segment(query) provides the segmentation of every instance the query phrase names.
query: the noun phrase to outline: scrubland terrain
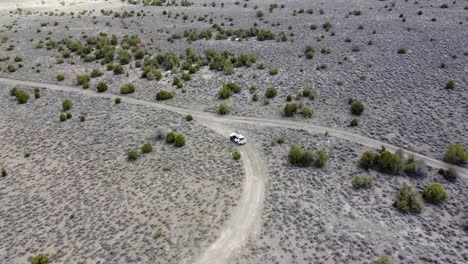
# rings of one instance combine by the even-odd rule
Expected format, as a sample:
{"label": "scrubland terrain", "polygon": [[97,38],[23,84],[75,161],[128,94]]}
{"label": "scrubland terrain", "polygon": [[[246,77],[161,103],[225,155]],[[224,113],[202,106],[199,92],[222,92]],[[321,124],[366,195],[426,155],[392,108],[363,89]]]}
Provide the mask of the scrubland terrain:
{"label": "scrubland terrain", "polygon": [[[419,1],[343,1],[276,1],[242,0],[236,1],[134,0],[56,1],[0,1],[0,187],[0,258],[9,263],[278,263],[462,263],[468,262],[468,206],[466,201],[468,178],[468,57],[467,2],[435,0]],[[247,137],[246,146],[237,146],[226,139],[236,129]]]}

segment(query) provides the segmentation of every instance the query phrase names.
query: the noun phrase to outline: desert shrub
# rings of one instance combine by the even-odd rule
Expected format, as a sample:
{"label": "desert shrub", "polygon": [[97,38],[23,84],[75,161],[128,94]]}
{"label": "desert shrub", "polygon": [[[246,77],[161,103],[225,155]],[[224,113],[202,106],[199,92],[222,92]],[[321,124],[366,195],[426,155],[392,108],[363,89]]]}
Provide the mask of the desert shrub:
{"label": "desert shrub", "polygon": [[127,154],[127,158],[129,161],[133,161],[137,159],[139,155],[138,154],[136,151],[129,151]]}
{"label": "desert shrub", "polygon": [[259,97],[259,94],[258,93],[254,93],[252,97],[252,101],[258,101]]}
{"label": "desert shrub", "polygon": [[39,254],[37,255],[33,258],[31,260],[31,264],[47,264],[49,263],[49,259],[46,255],[42,254]]}
{"label": "desert shrub", "polygon": [[351,113],[354,115],[360,115],[362,114],[364,110],[364,106],[362,102],[358,100],[355,100],[351,105]]}
{"label": "desert shrub", "polygon": [[15,56],[14,61],[17,62],[21,62],[23,60],[21,56]]}
{"label": "desert shrub", "polygon": [[439,169],[439,173],[446,179],[450,181],[455,181],[458,177],[458,171],[453,167],[449,167],[449,168],[445,170],[443,169]]}
{"label": "desert shrub", "polygon": [[152,152],[153,149],[151,144],[149,143],[145,143],[141,148],[142,153],[146,153],[144,154]]}
{"label": "desert shrub", "polygon": [[7,68],[8,71],[11,72],[15,72],[16,70],[16,68],[12,65],[8,65]]}
{"label": "desert shrub", "polygon": [[59,81],[63,81],[65,78],[63,74],[58,74],[56,77],[57,80]]}
{"label": "desert shrub", "polygon": [[193,119],[192,115],[189,114],[185,117],[186,121],[190,121],[189,122],[193,120]]}
{"label": "desert shrub", "polygon": [[379,156],[377,160],[377,164],[379,168],[380,171],[393,174],[397,174],[401,172],[403,170],[405,162],[404,161],[398,154],[393,154],[387,151],[383,151]]}
{"label": "desert shrub", "polygon": [[121,98],[117,97],[117,99],[116,97],[114,101],[115,103],[116,104],[120,104],[121,102]]}
{"label": "desert shrub", "polygon": [[444,161],[457,165],[461,165],[467,163],[468,161],[468,149],[465,149],[463,145],[459,143],[458,144],[454,144],[449,147],[446,151],[444,155]]}
{"label": "desert shrub", "polygon": [[14,87],[10,89],[10,95],[12,96],[16,96],[16,92],[18,91],[18,88]]}
{"label": "desert shrub", "polygon": [[229,113],[230,109],[229,105],[228,105],[225,103],[220,103],[218,106],[218,112],[220,115],[224,115],[228,113]]}
{"label": "desert shrub", "polygon": [[394,264],[394,261],[392,257],[388,255],[383,255],[379,256],[377,260],[377,264]]}
{"label": "desert shrub", "polygon": [[265,97],[269,98],[270,99],[276,96],[277,95],[277,91],[276,87],[271,87],[267,88],[267,89],[265,93]]}
{"label": "desert shrub", "polygon": [[227,85],[223,85],[220,89],[219,93],[219,97],[222,99],[227,99],[232,96],[232,92]]}
{"label": "desert shrub", "polygon": [[309,118],[311,118],[312,117],[314,113],[312,109],[311,111],[311,109],[307,107],[303,107],[301,111],[301,113],[304,117]]}
{"label": "desert shrub", "polygon": [[90,76],[86,74],[81,74],[83,75],[77,75],[76,78],[78,84],[81,85],[86,84],[84,83],[89,83],[89,82],[91,78]]}
{"label": "desert shrub", "polygon": [[234,160],[240,160],[241,156],[241,154],[238,150],[234,150],[232,153],[232,156]]}
{"label": "desert shrub", "polygon": [[174,96],[172,92],[164,90],[161,90],[157,92],[156,96],[156,100],[158,101],[167,100],[173,98],[173,96]]}
{"label": "desert shrub", "polygon": [[91,72],[91,77],[94,78],[98,77],[103,75],[103,72],[101,70],[97,69],[93,69]]}
{"label": "desert shrub", "polygon": [[153,239],[154,239],[156,240],[160,238],[163,234],[162,230],[156,230],[153,234]]}
{"label": "desert shrub", "polygon": [[290,104],[286,104],[284,108],[284,112],[285,116],[290,117],[294,116],[296,114],[298,107],[296,103],[292,103]]}
{"label": "desert shrub", "polygon": [[175,139],[175,138],[177,134],[173,132],[168,132],[165,137],[165,142],[169,144],[170,144],[174,143]]}
{"label": "desert shrub", "polygon": [[186,81],[190,81],[191,80],[191,76],[190,73],[188,73],[184,72],[183,74],[182,72],[182,79],[184,79]]}
{"label": "desert shrub", "polygon": [[285,142],[284,138],[279,138],[275,141],[279,144],[283,144]]}
{"label": "desert shrub", "polygon": [[315,55],[315,47],[312,45],[307,45],[304,52],[307,59],[313,59]]}
{"label": "desert shrub", "polygon": [[279,69],[277,68],[271,68],[269,72],[270,75],[277,75],[279,73]]}
{"label": "desert shrub", "polygon": [[363,153],[358,163],[359,166],[365,169],[369,169],[369,168],[373,167],[376,162],[378,158],[378,155],[373,151],[370,150]]}
{"label": "desert shrub", "polygon": [[448,8],[448,4],[444,3],[442,4],[441,4],[440,8],[444,8],[442,9],[447,8]]}
{"label": "desert shrub", "polygon": [[112,67],[113,73],[117,75],[118,74],[122,74],[124,72],[124,68],[120,65],[117,64]]}
{"label": "desert shrub", "polygon": [[311,24],[310,28],[311,30],[315,30],[319,27],[315,24]]}
{"label": "desert shrub", "polygon": [[135,92],[135,86],[133,84],[129,83],[128,83],[121,86],[120,91],[121,94],[130,94]]}
{"label": "desert shrub", "polygon": [[1,172],[1,176],[4,177],[6,177],[8,174],[7,170],[4,168],[2,168]]}
{"label": "desert shrub", "polygon": [[353,187],[357,189],[364,188],[370,188],[372,185],[373,181],[373,177],[371,176],[355,176],[354,178],[353,176],[352,183],[351,181]]}
{"label": "desert shrub", "polygon": [[97,86],[97,92],[101,93],[107,91],[108,87],[106,83],[102,82],[99,82]]}
{"label": "desert shrub", "polygon": [[418,194],[411,186],[405,184],[400,190],[399,196],[394,200],[393,205],[394,206],[404,213],[421,213],[424,208],[424,207],[423,203]]}
{"label": "desert shrub", "polygon": [[322,26],[324,29],[328,31],[329,30],[332,28],[332,24],[328,21],[326,21]]}
{"label": "desert shrub", "polygon": [[454,80],[449,80],[447,83],[445,88],[451,90],[455,89],[455,85],[456,85]]}
{"label": "desert shrub", "polygon": [[85,122],[86,118],[84,115],[80,115],[80,120],[81,122]]}
{"label": "desert shrub", "polygon": [[66,114],[60,114],[59,119],[62,123],[63,122],[67,120],[67,118]]}
{"label": "desert shrub", "polygon": [[322,149],[318,151],[317,152],[315,156],[316,156],[314,163],[316,167],[320,168],[324,166],[326,166],[325,165],[329,158],[329,156],[324,149]]}
{"label": "desert shrub", "polygon": [[405,167],[405,172],[411,175],[425,177],[428,173],[428,171],[426,163],[422,160],[411,160],[413,161],[408,161],[408,163]]}
{"label": "desert shrub", "polygon": [[445,190],[443,186],[439,183],[433,183],[429,185],[422,191],[423,198],[432,203],[437,204],[444,202],[447,198],[447,195]]}
{"label": "desert shrub", "polygon": [[17,89],[15,93],[15,94],[18,104],[26,104],[29,99],[29,94],[23,90],[19,89]]}
{"label": "desert shrub", "polygon": [[305,167],[310,166],[313,162],[313,153],[307,150],[303,150],[299,147],[293,145],[290,149],[288,157],[290,163],[297,166]]}
{"label": "desert shrub", "polygon": [[177,134],[174,139],[174,143],[176,147],[182,147],[186,144],[186,140],[184,136],[181,134]]}
{"label": "desert shrub", "polygon": [[261,29],[257,32],[257,39],[258,41],[271,40],[275,38],[275,35],[271,30]]}
{"label": "desert shrub", "polygon": [[226,84],[225,84],[232,92],[236,93],[240,93],[242,89],[238,84],[231,82]]}
{"label": "desert shrub", "polygon": [[[468,230],[468,218],[464,219],[463,225],[465,230]],[[467,7],[468,7],[468,5],[466,6]],[[467,8],[464,9],[468,9],[468,8]]]}
{"label": "desert shrub", "polygon": [[72,117],[72,113],[69,112],[67,113],[66,114],[67,119],[71,119]]}
{"label": "desert shrub", "polygon": [[350,124],[351,127],[357,127],[359,123],[358,119],[356,118],[352,119],[352,120]]}
{"label": "desert shrub", "polygon": [[405,47],[400,47],[398,50],[398,54],[405,54],[407,52],[407,48]]}

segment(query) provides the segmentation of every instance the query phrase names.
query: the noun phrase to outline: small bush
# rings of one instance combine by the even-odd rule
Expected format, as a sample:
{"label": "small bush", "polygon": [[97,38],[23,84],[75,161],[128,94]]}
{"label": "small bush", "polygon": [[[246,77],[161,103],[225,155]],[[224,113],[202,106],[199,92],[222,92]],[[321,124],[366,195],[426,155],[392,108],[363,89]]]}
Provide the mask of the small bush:
{"label": "small bush", "polygon": [[316,157],[314,163],[316,167],[320,168],[324,166],[326,166],[325,165],[329,158],[329,156],[323,148],[316,153]]}
{"label": "small bush", "polygon": [[39,88],[35,88],[34,91],[34,95],[36,99],[39,99],[41,96]]}
{"label": "small bush", "polygon": [[219,95],[220,99],[227,99],[232,96],[232,92],[230,88],[226,85],[224,85],[220,88]]}
{"label": "small bush", "polygon": [[8,174],[7,170],[4,168],[2,168],[1,172],[1,176],[4,177],[6,177]]}
{"label": "small bush", "polygon": [[181,134],[177,134],[174,139],[174,143],[176,147],[183,147],[186,143],[185,137]]}
{"label": "small bush", "polygon": [[468,161],[468,149],[465,149],[463,145],[461,144],[454,144],[449,147],[446,151],[444,155],[444,161],[448,162],[449,163],[457,165],[461,165],[467,163]]}
{"label": "small bush", "polygon": [[46,255],[42,254],[39,254],[37,255],[33,258],[31,260],[31,264],[47,264],[49,263],[49,259]]}
{"label": "small bush", "polygon": [[392,257],[388,255],[383,255],[379,256],[377,260],[377,264],[394,264],[394,261]]}
{"label": "small bush", "polygon": [[456,85],[454,80],[449,80],[447,83],[445,88],[451,90],[455,89],[455,87]]}
{"label": "small bush", "polygon": [[369,169],[369,168],[373,167],[378,158],[378,155],[372,151],[370,150],[365,152],[364,152],[361,157],[358,164],[359,164],[359,166],[365,169]]}
{"label": "small bush", "polygon": [[84,115],[80,115],[80,120],[81,122],[85,122],[86,118]]}
{"label": "small bush", "polygon": [[153,234],[153,239],[157,240],[158,239],[163,235],[163,232],[160,230],[156,230]]}
{"label": "small bush", "polygon": [[19,89],[17,89],[15,93],[15,94],[18,104],[26,104],[29,99],[30,98],[28,93],[23,90]]}
{"label": "small bush", "polygon": [[16,70],[16,68],[12,65],[8,65],[7,68],[8,71],[11,72],[15,72]]}
{"label": "small bush", "polygon": [[10,95],[12,96],[16,96],[16,92],[18,91],[18,88],[14,87],[10,89]]}
{"label": "small bush", "polygon": [[414,189],[410,186],[405,184],[400,190],[399,196],[394,201],[393,206],[394,206],[404,213],[421,213],[424,208],[423,202],[421,200],[417,192],[413,190]]}
{"label": "small bush", "polygon": [[284,138],[279,138],[275,141],[279,144],[283,144],[285,142]]}
{"label": "small bush", "polygon": [[90,76],[86,74],[81,74],[83,75],[77,75],[76,78],[78,85],[82,85],[86,83],[89,83],[91,78]]}
{"label": "small bush", "polygon": [[358,100],[355,100],[351,105],[351,113],[354,115],[358,115],[358,116],[362,114],[364,110],[364,106],[362,102]]}
{"label": "small bush", "polygon": [[351,181],[353,187],[357,189],[363,188],[367,188],[366,189],[371,187],[373,182],[373,177],[371,176],[355,176],[354,178],[353,176],[352,183]]}
{"label": "small bush", "polygon": [[62,103],[62,107],[63,111],[67,111],[71,109],[73,105],[73,104],[70,100],[66,99],[68,100],[64,100]]}
{"label": "small bush", "polygon": [[307,150],[303,150],[299,147],[293,145],[290,149],[288,157],[290,163],[297,166],[305,167],[310,166],[313,162],[313,153]]}
{"label": "small bush", "polygon": [[91,72],[91,77],[94,78],[99,77],[103,75],[103,72],[101,70],[97,69],[93,69]]}
{"label": "small bush", "polygon": [[65,78],[63,74],[58,74],[56,77],[57,80],[59,81],[63,81]]}
{"label": "small bush", "polygon": [[277,75],[279,73],[279,69],[277,68],[271,68],[269,72],[270,75]]}
{"label": "small bush", "polygon": [[193,120],[193,119],[192,115],[188,114],[185,119],[187,120],[185,121],[189,121],[189,122]]}
{"label": "small bush", "polygon": [[453,167],[451,167],[446,170],[442,169],[439,169],[439,173],[443,175],[444,178],[450,181],[455,181],[458,177],[458,171]]}
{"label": "small bush", "polygon": [[59,119],[62,123],[63,122],[67,120],[67,118],[66,114],[60,114]]}
{"label": "small bush", "polygon": [[136,151],[130,151],[127,153],[127,157],[129,161],[133,161],[137,159],[139,155],[138,154]]}
{"label": "small bush", "polygon": [[433,183],[429,185],[423,190],[423,198],[432,203],[437,204],[444,202],[447,198],[447,195],[445,190],[443,186],[439,183]]}
{"label": "small bush", "polygon": [[220,115],[224,115],[229,113],[230,109],[229,105],[228,105],[225,103],[220,103],[218,106],[218,112]]}
{"label": "small bush", "polygon": [[267,88],[267,89],[265,93],[265,97],[269,98],[269,99],[273,98],[277,95],[277,91],[276,87],[271,87]]}
{"label": "small bush", "polygon": [[22,57],[19,56],[15,56],[14,61],[17,62],[21,62],[23,60]]}
{"label": "small bush", "polygon": [[236,150],[232,152],[232,156],[234,160],[240,160],[241,156],[241,153],[237,150]]}
{"label": "small bush", "polygon": [[72,117],[72,113],[68,112],[66,115],[67,119],[71,119]]}
{"label": "small bush", "polygon": [[359,123],[358,119],[356,118],[352,119],[352,120],[350,124],[351,127],[357,127]]}
{"label": "small bush", "polygon": [[407,48],[405,47],[400,47],[398,50],[398,54],[405,54],[407,52]]}
{"label": "small bush", "polygon": [[120,91],[121,94],[130,94],[135,92],[135,86],[133,84],[129,83],[128,83],[121,86]]}
{"label": "small bush", "polygon": [[284,112],[285,116],[290,117],[294,116],[297,112],[298,107],[296,103],[291,103],[293,104],[286,104],[284,108]]}
{"label": "small bush", "polygon": [[311,109],[307,107],[303,107],[301,111],[301,113],[304,117],[309,118],[311,118],[312,117],[314,113]]}
{"label": "small bush", "polygon": [[141,148],[142,153],[144,153],[144,154],[152,152],[153,149],[151,144],[149,143],[145,143]]}
{"label": "small bush", "polygon": [[102,93],[102,92],[106,92],[108,88],[107,84],[103,82],[99,82],[97,86],[97,92]]}
{"label": "small bush", "polygon": [[173,98],[173,96],[174,96],[172,92],[164,90],[161,90],[157,92],[156,96],[156,100],[159,101],[167,100]]}
{"label": "small bush", "polygon": [[124,68],[120,65],[116,64],[117,65],[113,65],[112,69],[114,74],[116,75],[121,74],[124,72]]}
{"label": "small bush", "polygon": [[379,156],[377,160],[377,164],[379,168],[380,171],[393,174],[397,174],[403,171],[403,170],[405,163],[403,159],[397,154],[393,154],[387,151],[383,151]]}
{"label": "small bush", "polygon": [[168,132],[165,137],[165,141],[167,144],[171,144],[174,143],[175,139],[175,138],[177,134],[173,132]]}
{"label": "small bush", "polygon": [[117,99],[116,97],[114,101],[115,103],[116,104],[120,104],[121,102],[121,98],[117,97]]}

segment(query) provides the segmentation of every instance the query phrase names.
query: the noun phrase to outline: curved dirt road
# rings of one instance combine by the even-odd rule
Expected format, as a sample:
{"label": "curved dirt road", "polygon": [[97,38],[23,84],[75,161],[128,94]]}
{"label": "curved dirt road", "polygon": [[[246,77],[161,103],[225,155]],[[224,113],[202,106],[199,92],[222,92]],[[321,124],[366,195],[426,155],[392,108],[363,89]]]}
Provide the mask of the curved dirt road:
{"label": "curved dirt road", "polygon": [[[245,172],[244,184],[241,199],[230,218],[225,225],[219,237],[198,259],[195,263],[225,263],[246,243],[248,238],[257,229],[263,204],[266,174],[266,167],[262,158],[253,144],[249,144],[241,149],[242,156]],[[149,101],[141,100],[129,97],[123,97],[126,103],[131,103],[170,111],[185,115],[190,113],[202,124],[220,134],[225,135],[231,132],[228,126],[230,124],[249,124],[259,126],[292,128],[301,129],[315,133],[327,133],[331,136],[355,142],[370,148],[380,148],[383,144],[388,150],[395,151],[400,147],[357,134],[333,128],[281,119],[268,119],[251,117],[229,116],[220,116],[216,114],[185,109]],[[21,85],[46,88],[53,90],[73,92],[87,96],[113,99],[120,96],[108,93],[99,93],[70,86],[18,80],[4,78],[0,78],[0,83],[12,85]],[[436,168],[447,168],[454,165],[408,150],[404,149],[406,154],[414,154],[417,159],[424,160],[428,166]],[[462,180],[468,181],[468,169],[457,167]]]}

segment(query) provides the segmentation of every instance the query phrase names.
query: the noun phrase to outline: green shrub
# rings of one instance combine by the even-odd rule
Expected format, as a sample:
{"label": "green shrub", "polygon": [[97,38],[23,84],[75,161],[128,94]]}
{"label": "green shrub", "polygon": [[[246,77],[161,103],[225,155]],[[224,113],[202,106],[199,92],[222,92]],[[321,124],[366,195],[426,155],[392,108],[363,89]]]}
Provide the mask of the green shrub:
{"label": "green shrub", "polygon": [[376,162],[378,158],[378,155],[373,151],[369,150],[369,151],[364,152],[361,157],[358,164],[359,164],[359,166],[365,169],[369,169],[369,168],[373,167]]}
{"label": "green shrub", "polygon": [[357,189],[364,188],[370,188],[372,185],[373,181],[373,177],[371,176],[355,176],[354,178],[353,176],[352,183],[351,181],[353,187]]}
{"label": "green shrub", "polygon": [[444,155],[444,161],[457,165],[461,165],[467,163],[468,161],[468,150],[467,148],[466,150],[462,144],[454,144],[449,147],[446,151]]}
{"label": "green shrub", "polygon": [[71,109],[73,105],[73,103],[69,100],[68,99],[63,101],[62,102],[62,107],[63,111],[67,111]]}
{"label": "green shrub", "polygon": [[14,87],[10,89],[10,95],[12,96],[16,96],[16,92],[18,91],[18,88]]}
{"label": "green shrub", "polygon": [[177,134],[174,139],[174,143],[176,147],[183,147],[186,143],[185,137],[181,134]]}
{"label": "green shrub", "polygon": [[359,123],[358,119],[356,118],[352,119],[352,120],[350,124],[351,127],[357,127]]}
{"label": "green shrub", "polygon": [[267,88],[267,89],[265,93],[265,97],[270,99],[273,98],[277,95],[277,91],[276,87],[271,87]]}
{"label": "green shrub", "polygon": [[89,83],[91,78],[90,76],[86,74],[81,74],[83,75],[77,75],[76,78],[78,84],[81,85],[86,84],[84,83]]}
{"label": "green shrub", "polygon": [[11,72],[15,72],[16,70],[16,68],[12,65],[8,65],[7,68],[8,71]]}
{"label": "green shrub", "polygon": [[437,204],[444,202],[447,198],[447,195],[445,190],[443,186],[439,183],[433,183],[429,185],[423,190],[423,198],[432,203]]}
{"label": "green shrub", "polygon": [[313,162],[313,153],[307,150],[303,150],[299,147],[293,145],[290,149],[288,157],[290,163],[297,166],[305,167],[310,166]]}
{"label": "green shrub", "polygon": [[421,200],[417,192],[413,190],[414,189],[410,186],[405,184],[400,190],[399,196],[394,201],[393,206],[397,207],[401,212],[406,213],[421,213],[424,208],[423,202]]}
{"label": "green shrub", "polygon": [[[466,218],[465,220],[464,218],[464,221],[463,225],[465,230],[468,230],[468,218]],[[468,5],[466,6],[467,8],[464,9],[468,9]]]}
{"label": "green shrub", "polygon": [[307,45],[304,52],[307,59],[313,59],[315,54],[315,47],[312,45]]}
{"label": "green shrub", "polygon": [[232,152],[232,156],[234,160],[240,160],[241,156],[241,153],[237,150],[236,150]]}
{"label": "green shrub", "polygon": [[117,97],[117,99],[116,97],[114,101],[115,103],[116,104],[120,104],[121,102],[121,98]]}
{"label": "green shrub", "polygon": [[4,168],[2,168],[1,175],[2,177],[6,177],[8,174],[7,170]]}
{"label": "green shrub", "polygon": [[252,97],[252,101],[258,101],[259,97],[258,93],[254,93],[254,95]]}
{"label": "green shrub", "polygon": [[165,137],[165,141],[167,144],[171,144],[175,142],[175,138],[177,134],[173,132],[168,132]]}
{"label": "green shrub", "polygon": [[285,142],[284,138],[279,138],[275,141],[279,144],[283,144]]}
{"label": "green shrub", "polygon": [[314,113],[314,111],[309,108],[305,106],[304,106],[301,111],[301,113],[304,117],[309,118],[313,117]]}
{"label": "green shrub", "polygon": [[108,88],[107,84],[103,82],[99,82],[97,86],[97,92],[102,93],[102,92],[106,92]]}
{"label": "green shrub", "polygon": [[63,122],[67,120],[67,118],[66,114],[60,114],[59,119],[62,123]]}
{"label": "green shrub", "polygon": [[184,79],[186,81],[190,81],[191,79],[191,75],[188,73],[184,73],[186,72],[182,73],[182,79]]}
{"label": "green shrub", "polygon": [[227,99],[232,96],[232,92],[230,88],[226,85],[223,85],[220,89],[219,93],[219,97],[222,99]]}
{"label": "green shrub", "polygon": [[47,264],[49,263],[49,259],[46,255],[42,254],[39,254],[37,255],[33,258],[31,260],[31,264]]}
{"label": "green shrub", "polygon": [[364,106],[362,102],[358,100],[355,100],[351,105],[351,111],[353,115],[358,115],[358,116],[362,114],[364,110]]}
{"label": "green shrub", "polygon": [[270,75],[277,75],[279,73],[279,69],[277,68],[271,68],[269,72]]}
{"label": "green shrub", "polygon": [[157,92],[156,96],[156,100],[158,101],[167,100],[173,98],[173,96],[174,96],[172,92],[164,90],[161,90]]}
{"label": "green shrub", "polygon": [[315,156],[316,156],[314,163],[316,167],[320,168],[324,166],[326,166],[325,165],[329,158],[329,156],[324,149],[322,149],[318,151]]}
{"label": "green shrub", "polygon": [[137,159],[139,155],[138,154],[136,151],[130,151],[127,153],[127,157],[129,161],[133,161]]}
{"label": "green shrub", "polygon": [[229,105],[228,105],[225,103],[220,103],[218,106],[218,112],[220,115],[224,115],[229,113],[230,109]]}
{"label": "green shrub", "polygon": [[152,145],[149,143],[145,143],[141,148],[142,153],[146,153],[144,154],[152,152],[153,148],[152,150]]}
{"label": "green shrub", "polygon": [[160,238],[163,234],[162,230],[156,230],[153,234],[153,239],[158,240],[156,239]]}
{"label": "green shrub", "polygon": [[190,122],[190,121],[194,120],[193,119],[192,115],[188,114],[185,119]]}
{"label": "green shrub", "polygon": [[400,47],[398,50],[398,54],[405,54],[407,52],[407,48],[405,47]]}
{"label": "green shrub", "polygon": [[19,56],[15,56],[14,61],[17,62],[21,62],[23,60],[22,57]]}
{"label": "green shrub", "polygon": [[124,72],[124,68],[120,65],[116,64],[117,65],[113,65],[112,69],[114,74],[116,75],[118,74],[122,74]]}
{"label": "green shrub", "polygon": [[65,78],[63,74],[58,74],[56,77],[57,80],[59,81],[63,81]]}
{"label": "green shrub", "polygon": [[234,93],[240,93],[242,89],[238,84],[231,82],[226,84],[225,85]]}
{"label": "green shrub", "polygon": [[86,118],[84,115],[80,115],[80,120],[81,122],[85,122]]}
{"label": "green shrub", "polygon": [[394,261],[392,257],[388,255],[383,255],[379,256],[377,260],[377,264],[394,264]]}
{"label": "green shrub", "polygon": [[39,99],[41,97],[39,88],[35,88],[34,91],[34,95],[36,99]]}
{"label": "green shrub", "polygon": [[120,91],[121,94],[130,94],[135,92],[135,86],[133,84],[129,83],[128,83],[121,86]]}
{"label": "green shrub", "polygon": [[99,77],[103,75],[103,72],[101,70],[97,69],[93,69],[91,72],[91,77],[94,78]]}
{"label": "green shrub", "polygon": [[418,176],[426,176],[428,172],[426,163],[422,160],[411,160],[410,162],[409,160],[404,169],[405,172],[411,175]]}
{"label": "green shrub", "polygon": [[286,104],[284,108],[284,110],[285,116],[290,117],[294,116],[296,114],[298,107],[296,103],[291,103],[293,104]]}
{"label": "green shrub", "polygon": [[387,151],[383,151],[379,156],[377,160],[377,164],[379,168],[380,171],[393,174],[397,174],[403,171],[405,163],[405,162],[399,155],[395,154],[393,154]]}
{"label": "green shrub", "polygon": [[446,85],[446,89],[452,90],[456,88],[455,87],[456,85],[454,80],[449,80]]}
{"label": "green shrub", "polygon": [[439,173],[443,175],[443,177],[450,181],[454,181],[459,177],[458,172],[455,167],[451,167],[446,170],[442,169],[439,169]]}
{"label": "green shrub", "polygon": [[68,112],[66,115],[67,119],[71,119],[72,117],[72,113]]}
{"label": "green shrub", "polygon": [[29,99],[30,98],[28,93],[23,90],[19,89],[18,88],[15,92],[15,94],[18,104],[26,104]]}

